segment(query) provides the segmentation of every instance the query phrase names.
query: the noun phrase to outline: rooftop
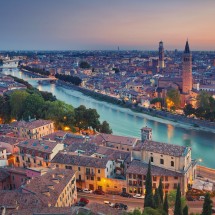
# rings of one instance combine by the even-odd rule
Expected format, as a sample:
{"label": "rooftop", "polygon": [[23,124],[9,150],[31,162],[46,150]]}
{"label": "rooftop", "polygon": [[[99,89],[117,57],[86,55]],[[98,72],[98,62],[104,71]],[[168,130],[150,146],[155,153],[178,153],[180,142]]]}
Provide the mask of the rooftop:
{"label": "rooftop", "polygon": [[143,150],[156,153],[172,156],[177,157],[184,156],[187,150],[187,147],[183,146],[180,146],[172,144],[165,143],[153,141],[151,140],[146,140],[143,142],[139,142],[134,148],[134,150]]}
{"label": "rooftop", "polygon": [[[147,173],[148,168],[148,164],[144,162],[137,160],[133,160],[129,166],[126,172],[128,174],[133,174],[146,175]],[[163,168],[151,165],[151,174],[154,176],[169,176],[178,177],[182,174],[175,171],[173,171]]]}
{"label": "rooftop", "polygon": [[14,127],[18,127],[30,129],[34,129],[39,127],[47,125],[51,123],[54,123],[50,120],[45,120],[39,119],[41,120],[34,120],[29,122],[23,121],[18,121],[11,123],[11,126]]}
{"label": "rooftop", "polygon": [[55,145],[60,144],[54,141],[39,140],[33,139],[29,139],[25,141],[19,143],[18,146],[21,147],[29,149],[33,149],[34,150],[48,153],[52,153],[52,150],[57,146]]}
{"label": "rooftop", "polygon": [[102,168],[106,168],[106,165],[109,159],[107,158],[103,158],[103,159],[91,157],[81,156],[76,155],[72,154],[59,153],[52,159],[52,163],[68,164],[72,165],[88,167]]}

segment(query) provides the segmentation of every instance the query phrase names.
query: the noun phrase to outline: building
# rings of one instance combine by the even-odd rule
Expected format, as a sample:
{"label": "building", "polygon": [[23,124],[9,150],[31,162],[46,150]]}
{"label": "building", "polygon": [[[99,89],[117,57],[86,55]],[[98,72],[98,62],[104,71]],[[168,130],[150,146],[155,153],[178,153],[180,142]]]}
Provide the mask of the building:
{"label": "building", "polygon": [[58,152],[64,149],[64,147],[63,143],[55,142],[56,141],[39,140],[29,139],[27,140],[22,142],[18,144],[19,150],[19,152],[14,155],[15,157],[15,166],[22,167],[45,167],[49,166],[50,162]]}
{"label": "building", "polygon": [[79,155],[75,154],[63,153],[58,153],[51,162],[58,168],[61,169],[71,169],[76,172],[77,184],[78,187],[91,189],[92,190],[98,189],[103,190],[105,190],[104,183],[107,177],[108,178],[112,178],[110,177],[114,174],[115,164],[115,163],[107,158],[100,158],[90,157],[79,154]]}
{"label": "building", "polygon": [[159,43],[159,54],[158,67],[160,68],[164,68],[165,67],[164,62],[164,48],[163,43],[161,40]]}
{"label": "building", "polygon": [[121,150],[127,151],[131,151],[132,149],[136,144],[138,140],[138,138],[128,137],[115,135],[109,134],[100,134],[102,139],[101,144],[104,146],[114,148]]}
{"label": "building", "polygon": [[153,186],[154,188],[158,187],[159,178],[162,177],[164,180],[165,187],[165,191],[167,192],[177,187],[177,183],[180,183],[183,195],[187,191],[189,186],[192,185],[193,181],[196,177],[196,161],[191,159],[191,148],[183,146],[176,145],[153,141],[151,140],[151,136],[148,136],[148,138],[145,138],[145,129],[141,129],[142,135],[144,138],[136,144],[132,151],[132,161],[127,170],[127,181],[130,193],[144,193],[144,182],[146,175],[148,167],[148,162],[150,161],[152,165]]}
{"label": "building", "polygon": [[189,94],[192,89],[192,54],[191,54],[188,41],[187,40],[185,47],[185,49],[183,55],[182,73],[182,92],[186,94]]}
{"label": "building", "polygon": [[0,168],[0,190],[12,190],[20,188],[22,185],[26,182],[27,178],[26,170],[21,168],[12,168],[6,167],[8,168]]}
{"label": "building", "polygon": [[6,148],[2,147],[0,147],[0,167],[3,167],[8,165],[7,157]]}
{"label": "building", "polygon": [[35,178],[28,180],[26,184],[22,188],[22,192],[23,194],[30,193],[36,195],[46,206],[47,207],[69,207],[73,205],[77,200],[77,195],[76,182],[75,171],[67,169],[58,169],[58,168],[51,171],[50,171],[43,175],[35,177]]}
{"label": "building", "polygon": [[16,136],[28,139],[40,139],[44,136],[50,134],[54,132],[54,122],[53,122],[49,120],[43,120],[39,119],[41,120],[29,120],[28,122],[24,121],[18,121],[11,123],[11,125]]}

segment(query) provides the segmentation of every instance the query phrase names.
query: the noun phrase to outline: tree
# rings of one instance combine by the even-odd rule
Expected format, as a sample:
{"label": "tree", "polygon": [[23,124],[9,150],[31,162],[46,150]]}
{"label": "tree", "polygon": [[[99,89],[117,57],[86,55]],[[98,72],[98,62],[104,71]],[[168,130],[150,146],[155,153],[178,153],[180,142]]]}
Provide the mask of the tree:
{"label": "tree", "polygon": [[168,199],[168,194],[166,194],[165,197],[163,206],[163,210],[168,214],[169,210]]}
{"label": "tree", "polygon": [[178,90],[173,88],[167,91],[166,101],[167,107],[169,109],[171,109],[171,107],[175,106],[176,109],[180,107],[180,94]]}
{"label": "tree", "polygon": [[167,215],[166,212],[161,209],[155,209],[148,207],[144,208],[144,210],[143,215]]}
{"label": "tree", "polygon": [[212,213],[212,200],[210,198],[210,194],[208,193],[206,193],[203,206],[202,215],[211,215]]}
{"label": "tree", "polygon": [[111,134],[112,133],[112,129],[110,129],[109,123],[107,121],[103,121],[101,125],[100,126],[100,130],[98,130],[102,133]]}
{"label": "tree", "polygon": [[79,67],[83,69],[90,69],[90,67],[91,67],[89,63],[85,61],[81,61],[79,64]]}
{"label": "tree", "polygon": [[10,95],[9,102],[10,100],[11,112],[11,116],[16,119],[19,120],[22,118],[25,108],[24,104],[26,99],[29,95],[26,91],[22,90],[17,90],[13,91]]}
{"label": "tree", "polygon": [[183,209],[183,215],[188,215],[188,206],[186,205]]}
{"label": "tree", "polygon": [[198,107],[195,111],[195,116],[199,118],[201,118],[205,116],[206,110],[202,107]]}
{"label": "tree", "polygon": [[183,111],[186,116],[187,116],[191,115],[195,113],[195,108],[193,108],[192,104],[188,104],[184,107]]}
{"label": "tree", "polygon": [[197,106],[203,108],[205,110],[210,109],[210,100],[209,102],[210,94],[208,92],[204,91],[200,91],[200,92],[197,97]]}
{"label": "tree", "polygon": [[44,91],[39,91],[39,92],[45,101],[56,101],[56,98],[52,93]]}
{"label": "tree", "polygon": [[[175,204],[176,194],[176,190],[171,190],[168,194],[168,203],[170,208],[173,208]],[[186,199],[183,195],[181,198],[181,203],[182,207],[180,208],[184,208],[186,204]]]}
{"label": "tree", "polygon": [[155,191],[154,198],[153,196],[154,204],[154,208],[156,209],[157,208],[161,208],[161,204],[162,205],[160,196],[158,188],[156,188]]}
{"label": "tree", "polygon": [[174,215],[182,215],[181,199],[181,197],[180,184],[178,184],[177,189],[176,197],[175,202]]}
{"label": "tree", "polygon": [[41,118],[42,114],[42,113],[41,109],[42,111],[44,104],[45,106],[45,102],[44,100],[40,95],[36,94],[31,94],[33,95],[28,95],[28,96],[25,101],[24,104],[25,109],[23,115],[24,119],[28,119],[29,117],[34,118],[34,117],[39,118]]}
{"label": "tree", "polygon": [[152,186],[151,168],[151,163],[149,159],[149,161],[147,175],[146,174],[145,188],[146,192],[145,195],[144,208],[147,207],[152,207],[152,209],[154,205],[153,201]]}
{"label": "tree", "polygon": [[142,215],[142,212],[138,209],[134,209],[133,211],[128,213],[128,215]]}
{"label": "tree", "polygon": [[159,194],[161,201],[162,204],[163,202],[163,186],[162,179],[160,176],[160,179],[158,189]]}
{"label": "tree", "polygon": [[47,119],[53,120],[57,129],[61,129],[62,131],[65,127],[69,127],[71,130],[74,125],[75,117],[74,108],[70,105],[69,105],[64,102],[58,100],[53,102],[48,101],[45,103],[44,110],[45,115],[44,118]]}
{"label": "tree", "polygon": [[96,109],[94,109],[88,108],[90,109],[86,109],[86,111],[84,115],[86,119],[87,125],[87,127],[91,127],[94,130],[98,130],[100,125],[100,121],[99,120],[100,116],[97,112]]}

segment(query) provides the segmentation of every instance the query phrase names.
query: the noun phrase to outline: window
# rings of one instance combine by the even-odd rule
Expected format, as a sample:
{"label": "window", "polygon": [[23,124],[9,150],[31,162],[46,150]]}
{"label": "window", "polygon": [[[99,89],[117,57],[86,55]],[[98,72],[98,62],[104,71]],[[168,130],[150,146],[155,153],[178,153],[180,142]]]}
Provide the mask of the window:
{"label": "window", "polygon": [[178,177],[176,176],[175,175],[174,179],[178,180]]}
{"label": "window", "polygon": [[127,148],[127,151],[129,151],[129,148]]}
{"label": "window", "polygon": [[164,164],[164,159],[160,159],[160,164]]}
{"label": "window", "polygon": [[168,176],[165,176],[165,181],[168,181]]}
{"label": "window", "polygon": [[100,173],[100,169],[98,169],[98,173]]}
{"label": "window", "polygon": [[174,184],[174,189],[177,189],[177,185],[179,184],[175,183]]}
{"label": "window", "polygon": [[101,181],[101,178],[99,177],[97,177],[97,181]]}
{"label": "window", "polygon": [[129,174],[129,178],[132,178],[132,174]]}
{"label": "window", "polygon": [[133,175],[133,179],[136,179],[136,175],[134,173]]}
{"label": "window", "polygon": [[156,183],[153,183],[153,188],[156,188]]}
{"label": "window", "polygon": [[171,161],[171,166],[174,167],[174,161]]}
{"label": "window", "polygon": [[80,171],[80,167],[78,167],[78,171]]}
{"label": "window", "polygon": [[92,175],[91,180],[94,180],[94,177]]}
{"label": "window", "polygon": [[165,189],[169,189],[169,183],[166,183],[165,185]]}
{"label": "window", "polygon": [[151,157],[151,162],[153,162],[153,157]]}
{"label": "window", "polygon": [[157,181],[157,177],[155,176],[153,176],[153,181]]}

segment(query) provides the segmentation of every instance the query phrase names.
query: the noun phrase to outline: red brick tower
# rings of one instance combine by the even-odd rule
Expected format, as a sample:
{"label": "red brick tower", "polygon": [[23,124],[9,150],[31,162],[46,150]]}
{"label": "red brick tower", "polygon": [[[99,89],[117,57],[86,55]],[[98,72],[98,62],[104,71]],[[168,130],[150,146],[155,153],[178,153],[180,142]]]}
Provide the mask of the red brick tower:
{"label": "red brick tower", "polygon": [[184,52],[183,57],[182,75],[182,92],[186,94],[189,94],[192,89],[192,54],[190,52],[188,40],[186,43]]}

